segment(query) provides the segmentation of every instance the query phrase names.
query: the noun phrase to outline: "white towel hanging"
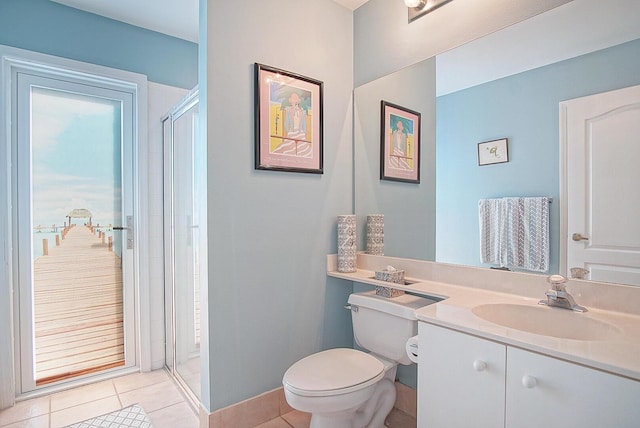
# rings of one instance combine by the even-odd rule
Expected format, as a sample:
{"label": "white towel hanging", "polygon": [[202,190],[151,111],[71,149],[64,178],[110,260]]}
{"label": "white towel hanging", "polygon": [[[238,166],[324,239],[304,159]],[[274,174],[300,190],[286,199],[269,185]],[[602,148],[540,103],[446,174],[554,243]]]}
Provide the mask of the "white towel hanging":
{"label": "white towel hanging", "polygon": [[480,248],[481,262],[491,264],[500,264],[500,242],[502,223],[502,202],[498,199],[480,199],[479,204]]}
{"label": "white towel hanging", "polygon": [[482,263],[496,264],[502,267],[514,268],[542,272],[547,272],[549,267],[549,204],[552,200],[547,197],[513,197],[515,198],[484,199],[479,202],[481,257]]}

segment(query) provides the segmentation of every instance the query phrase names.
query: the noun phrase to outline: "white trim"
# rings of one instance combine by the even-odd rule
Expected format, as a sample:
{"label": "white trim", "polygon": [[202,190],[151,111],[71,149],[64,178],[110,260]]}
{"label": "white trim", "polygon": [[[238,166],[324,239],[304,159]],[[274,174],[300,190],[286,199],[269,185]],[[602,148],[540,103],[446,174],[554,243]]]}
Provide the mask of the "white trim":
{"label": "white trim", "polygon": [[3,380],[0,384],[0,410],[12,406],[15,402],[15,393],[14,370],[12,346],[13,338],[13,308],[12,279],[12,269],[13,259],[11,249],[12,235],[11,226],[10,203],[11,193],[10,189],[11,177],[11,132],[9,112],[11,103],[10,94],[10,69],[3,59],[0,63],[0,111],[5,113],[0,115],[0,130],[4,131],[0,135],[0,196],[0,326],[5,326],[0,328],[0,349],[8,350],[12,352],[0,352],[0,373]]}
{"label": "white trim", "polygon": [[568,275],[567,262],[568,212],[567,195],[567,152],[568,148],[567,127],[567,106],[566,102],[560,102],[559,107],[559,169],[560,173],[559,194],[560,211],[559,226],[559,273],[563,275]]}
{"label": "white trim", "polygon": [[137,101],[134,105],[137,109],[137,120],[135,124],[138,137],[137,144],[137,150],[134,150],[134,157],[137,162],[138,173],[134,178],[134,183],[137,193],[135,200],[137,204],[135,208],[138,215],[136,229],[137,260],[138,284],[136,297],[138,304],[138,350],[139,366],[141,371],[147,372],[152,370],[150,319],[150,291],[149,276],[150,272],[149,261],[149,215],[148,199],[149,189],[148,179],[149,173],[149,165],[148,154],[149,150],[148,139],[148,113],[147,94],[148,88],[146,76],[144,76],[144,84],[138,84],[137,91]]}
{"label": "white trim", "polygon": [[[144,75],[0,45],[0,101],[2,105],[0,120],[4,132],[0,136],[0,150],[4,155],[0,161],[0,169],[5,172],[0,177],[0,349],[15,349],[13,341],[14,329],[12,305],[14,300],[12,271],[14,262],[12,255],[11,172],[11,104],[11,75],[14,70],[37,70],[55,74],[69,76],[89,84],[97,82],[133,94],[137,117],[134,126],[134,152],[136,173],[134,181],[134,195],[136,215],[134,222],[136,237],[135,270],[137,286],[135,293],[136,306],[137,362],[142,371],[151,370],[151,355],[149,292],[149,250],[147,245],[139,245],[148,242],[148,196],[147,89],[147,79]],[[12,405],[15,400],[15,367],[19,367],[19,361],[14,352],[1,352],[0,357],[0,372],[3,380],[0,384],[0,409]]]}

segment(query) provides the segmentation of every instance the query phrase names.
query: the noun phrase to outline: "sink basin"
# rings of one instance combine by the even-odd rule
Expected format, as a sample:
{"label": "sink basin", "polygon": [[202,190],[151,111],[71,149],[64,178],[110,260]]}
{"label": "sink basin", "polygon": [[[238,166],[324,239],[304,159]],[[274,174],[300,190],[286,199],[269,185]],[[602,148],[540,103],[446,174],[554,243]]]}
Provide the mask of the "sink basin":
{"label": "sink basin", "polygon": [[592,341],[609,339],[619,331],[616,327],[605,322],[586,317],[584,313],[579,313],[565,309],[540,306],[513,304],[504,304],[500,303],[479,305],[472,309],[473,314],[483,319],[502,326],[535,334],[573,340]]}

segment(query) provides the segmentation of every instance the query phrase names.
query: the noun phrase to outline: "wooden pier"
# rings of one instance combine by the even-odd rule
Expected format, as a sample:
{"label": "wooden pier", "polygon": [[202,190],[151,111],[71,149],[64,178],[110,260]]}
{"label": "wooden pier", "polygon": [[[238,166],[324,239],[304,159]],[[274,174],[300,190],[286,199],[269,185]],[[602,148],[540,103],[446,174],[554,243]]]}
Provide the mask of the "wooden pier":
{"label": "wooden pier", "polygon": [[109,368],[124,365],[123,286],[121,258],[115,254],[91,228],[86,226],[75,226],[68,229],[60,245],[49,249],[48,255],[40,257],[34,262],[34,314],[36,370],[36,384],[40,385]]}

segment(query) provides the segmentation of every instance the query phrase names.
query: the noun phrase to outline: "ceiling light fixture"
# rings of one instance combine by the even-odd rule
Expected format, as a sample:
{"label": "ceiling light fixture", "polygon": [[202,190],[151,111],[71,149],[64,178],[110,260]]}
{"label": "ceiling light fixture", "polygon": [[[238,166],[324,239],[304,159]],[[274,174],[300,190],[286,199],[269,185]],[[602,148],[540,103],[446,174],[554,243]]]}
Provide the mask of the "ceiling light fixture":
{"label": "ceiling light fixture", "polygon": [[428,0],[404,0],[405,5],[410,8],[421,8],[426,5],[427,1]]}
{"label": "ceiling light fixture", "polygon": [[438,8],[451,1],[452,0],[404,0],[405,5],[408,7],[408,21],[411,22],[416,19]]}

